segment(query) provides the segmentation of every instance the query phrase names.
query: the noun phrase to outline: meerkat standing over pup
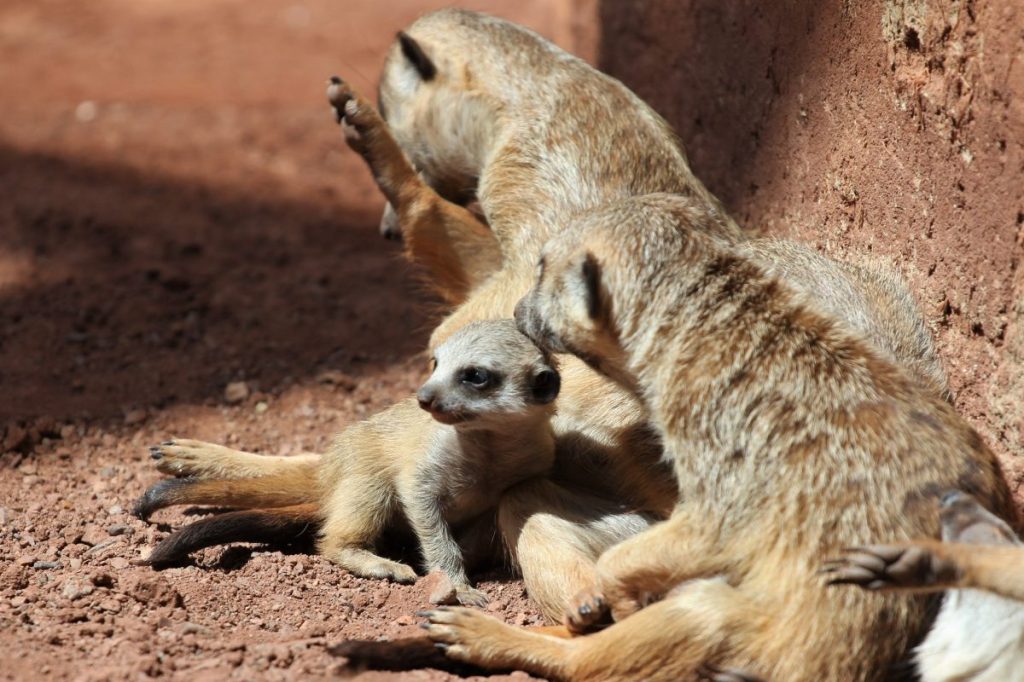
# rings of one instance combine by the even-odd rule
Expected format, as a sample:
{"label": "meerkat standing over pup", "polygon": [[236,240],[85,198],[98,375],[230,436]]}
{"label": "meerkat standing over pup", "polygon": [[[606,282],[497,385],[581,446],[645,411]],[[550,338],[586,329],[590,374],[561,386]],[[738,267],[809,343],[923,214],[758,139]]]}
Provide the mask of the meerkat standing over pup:
{"label": "meerkat standing over pup", "polygon": [[[154,451],[160,470],[189,477],[158,482],[141,498],[136,511],[143,519],[157,509],[176,504],[210,504],[247,506],[254,497],[261,502],[272,489],[280,505],[306,505],[274,513],[273,509],[222,514],[192,524],[163,540],[147,559],[150,564],[167,563],[199,548],[232,541],[259,541],[293,532],[303,523],[319,526],[318,553],[359,576],[413,582],[417,575],[411,567],[375,554],[374,543],[403,515],[419,541],[427,569],[444,571],[459,603],[478,606],[486,604],[486,596],[469,585],[461,549],[452,528],[493,535],[493,511],[500,493],[515,482],[547,472],[554,459],[554,441],[550,420],[561,380],[551,359],[517,331],[511,319],[472,323],[465,327],[434,351],[432,375],[415,396],[345,431],[327,455],[300,460],[304,466],[317,468],[320,492],[302,487],[303,479],[277,467],[282,459],[236,452],[203,443],[161,446]],[[265,475],[252,475],[263,465]],[[249,478],[233,479],[236,472]],[[435,602],[448,595],[434,595]]]}
{"label": "meerkat standing over pup", "polygon": [[[501,19],[462,10],[442,10],[422,17],[401,33],[389,53],[380,80],[380,112],[338,78],[327,90],[350,145],[363,156],[389,202],[388,219],[398,223],[409,259],[423,266],[433,286],[456,308],[432,335],[432,347],[469,321],[510,315],[516,301],[528,290],[541,246],[573,215],[625,197],[652,192],[673,192],[689,197],[706,217],[704,229],[737,241],[747,237],[691,171],[679,142],[666,123],[624,86],[528,30]],[[531,594],[547,616],[557,619],[570,595],[593,579],[593,563],[603,549],[649,525],[649,518],[667,515],[675,501],[675,487],[667,469],[658,467],[660,449],[638,400],[572,358],[562,364],[564,385],[554,426],[559,443],[554,478],[515,486],[502,499],[499,524]],[[945,378],[925,325],[899,276],[885,269],[836,263],[800,245],[780,240],[747,241],[750,253],[873,341],[887,357],[906,366],[938,393],[946,393]],[[477,198],[487,224],[459,205]]]}
{"label": "meerkat standing over pup", "polygon": [[876,591],[947,592],[942,607],[926,639],[916,648],[914,656],[922,682],[1002,682],[1019,678],[1024,671],[1024,545],[1005,522],[988,511],[970,496],[953,490],[941,499],[942,542],[923,540],[893,545],[874,545],[850,549],[843,558],[830,563],[825,571],[831,585],[852,584]]}
{"label": "meerkat standing over pup", "polygon": [[631,198],[582,215],[543,248],[533,288],[515,309],[519,326],[533,341],[555,352],[570,352],[641,398],[663,442],[679,488],[679,501],[669,519],[603,553],[596,566],[596,584],[579,596],[566,618],[580,632],[610,611],[617,623],[595,634],[566,640],[513,628],[480,613],[458,608],[429,611],[428,634],[455,659],[494,668],[517,668],[563,680],[692,680],[702,665],[741,670],[771,680],[881,680],[927,626],[925,603],[912,597],[827,588],[817,574],[822,558],[882,536],[899,540],[940,536],[936,499],[949,488],[965,489],[1001,518],[1016,518],[1011,497],[995,456],[949,404],[840,323],[742,251],[693,224],[690,200],[668,194]]}
{"label": "meerkat standing over pup", "polygon": [[[625,87],[521,27],[489,16],[445,9],[418,20],[394,44],[381,79],[381,101],[387,120],[343,83],[331,84],[332,101],[348,129],[350,144],[365,157],[399,220],[409,256],[424,267],[443,297],[460,307],[433,336],[433,348],[471,320],[507,316],[529,285],[541,245],[573,214],[639,192],[670,190],[693,198],[695,211],[710,216],[704,229],[735,240],[744,236],[687,166],[685,155],[666,123]],[[659,464],[661,447],[638,400],[572,357],[562,367],[564,385],[553,425],[557,441],[557,459],[551,478],[526,480],[502,496],[499,517],[501,529],[531,595],[548,617],[558,620],[572,594],[594,580],[594,561],[605,548],[644,529],[671,510],[677,493],[669,468]],[[817,296],[821,304],[876,342],[880,349],[944,391],[944,378],[926,330],[898,277],[833,262],[802,246],[778,240],[753,240],[745,243],[786,280]],[[243,512],[248,523],[259,517],[269,540],[285,529],[303,529],[317,509],[318,456],[266,458],[207,444],[181,441],[160,451],[175,454],[165,471],[181,466],[202,475],[233,480],[236,504],[266,510]],[[188,487],[191,503],[221,504],[221,483],[198,481]],[[479,200],[490,227],[450,199],[465,202],[469,191]]]}

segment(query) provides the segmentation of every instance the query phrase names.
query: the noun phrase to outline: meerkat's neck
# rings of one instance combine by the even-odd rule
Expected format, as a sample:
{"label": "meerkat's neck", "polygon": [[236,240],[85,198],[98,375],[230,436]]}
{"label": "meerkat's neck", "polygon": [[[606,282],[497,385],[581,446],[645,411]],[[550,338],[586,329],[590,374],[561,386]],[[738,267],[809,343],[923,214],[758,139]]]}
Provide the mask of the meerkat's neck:
{"label": "meerkat's neck", "polygon": [[535,417],[515,419],[511,418],[504,423],[478,427],[457,425],[453,428],[461,450],[465,454],[474,453],[483,458],[507,453],[540,454],[553,448],[553,434],[549,413],[541,413]]}

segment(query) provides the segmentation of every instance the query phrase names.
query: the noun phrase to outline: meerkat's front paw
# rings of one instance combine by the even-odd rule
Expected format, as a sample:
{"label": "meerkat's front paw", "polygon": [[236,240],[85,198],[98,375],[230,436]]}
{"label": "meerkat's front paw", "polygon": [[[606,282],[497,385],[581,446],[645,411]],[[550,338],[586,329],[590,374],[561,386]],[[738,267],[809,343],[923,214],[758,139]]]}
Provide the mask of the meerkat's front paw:
{"label": "meerkat's front paw", "polygon": [[595,588],[590,588],[581,591],[574,596],[564,616],[564,625],[571,632],[578,634],[588,632],[610,623],[611,612],[603,594]]}
{"label": "meerkat's front paw", "polygon": [[842,557],[828,561],[822,571],[829,585],[853,584],[869,590],[924,587],[950,582],[956,577],[956,566],[938,557],[926,547],[910,544],[906,545],[875,545],[845,549]]}
{"label": "meerkat's front paw", "polygon": [[433,581],[435,585],[429,595],[430,604],[441,605],[452,605],[457,604],[482,608],[490,602],[486,594],[465,582],[454,581],[442,571],[436,570],[428,574],[428,579]]}
{"label": "meerkat's front paw", "polygon": [[456,591],[456,599],[459,604],[463,606],[467,606],[479,608],[483,608],[487,606],[489,602],[488,596],[484,592],[467,585],[458,587]]}

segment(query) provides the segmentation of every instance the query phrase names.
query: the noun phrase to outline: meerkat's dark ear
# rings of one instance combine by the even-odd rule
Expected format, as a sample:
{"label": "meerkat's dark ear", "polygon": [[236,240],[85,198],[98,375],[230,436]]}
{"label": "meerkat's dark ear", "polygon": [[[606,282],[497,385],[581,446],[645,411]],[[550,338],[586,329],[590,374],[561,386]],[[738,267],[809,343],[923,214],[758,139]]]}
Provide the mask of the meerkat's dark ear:
{"label": "meerkat's dark ear", "polygon": [[403,32],[399,32],[397,36],[400,43],[402,53],[418,72],[424,81],[430,81],[436,76],[437,70],[434,63],[415,39]]}
{"label": "meerkat's dark ear", "polygon": [[596,259],[592,253],[587,252],[583,260],[581,266],[581,275],[585,293],[588,313],[591,319],[595,319],[600,315],[601,309],[600,278],[601,278],[600,267]]}
{"label": "meerkat's dark ear", "polygon": [[530,401],[537,404],[547,404],[555,400],[560,390],[560,376],[554,369],[546,368],[535,374],[532,380],[530,388]]}

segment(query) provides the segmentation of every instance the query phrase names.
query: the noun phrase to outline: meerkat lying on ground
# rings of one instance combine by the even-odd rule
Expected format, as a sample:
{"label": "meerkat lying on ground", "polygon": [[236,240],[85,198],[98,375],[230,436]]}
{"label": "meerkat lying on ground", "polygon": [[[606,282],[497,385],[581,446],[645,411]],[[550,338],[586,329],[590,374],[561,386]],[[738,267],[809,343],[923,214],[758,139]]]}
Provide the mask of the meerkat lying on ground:
{"label": "meerkat lying on ground", "polygon": [[[416,396],[346,430],[324,458],[304,457],[295,470],[275,469],[285,458],[267,458],[195,442],[157,447],[153,452],[162,471],[188,477],[161,481],[149,489],[135,507],[142,518],[168,505],[197,503],[242,506],[271,499],[285,509],[232,512],[198,521],[162,540],[147,560],[154,565],[171,562],[196,549],[226,542],[279,539],[308,525],[319,528],[318,553],[359,576],[413,582],[417,575],[410,566],[376,555],[373,545],[403,516],[418,539],[427,569],[444,571],[459,603],[484,606],[487,597],[469,585],[460,547],[451,528],[469,528],[479,535],[494,535],[493,512],[501,491],[518,481],[548,472],[555,456],[550,419],[561,380],[550,357],[517,331],[512,319],[478,322],[466,326],[434,351],[432,374]],[[268,474],[249,478],[265,458]],[[320,488],[305,485],[314,471]]]}
{"label": "meerkat lying on ground", "polygon": [[491,668],[516,668],[563,680],[691,680],[704,663],[776,680],[881,680],[927,626],[924,602],[911,596],[828,589],[817,574],[823,556],[882,537],[899,540],[940,535],[936,498],[951,487],[967,490],[1001,518],[1016,519],[1011,497],[995,456],[950,405],[800,293],[731,244],[692,224],[691,200],[666,194],[628,199],[582,215],[543,248],[534,287],[515,309],[519,328],[543,348],[572,353],[641,398],[662,440],[679,488],[679,501],[669,519],[603,553],[597,564],[595,585],[577,597],[566,619],[579,632],[609,612],[617,622],[599,633],[567,640],[514,628],[479,612],[455,608],[429,611],[428,634],[455,659]]}
{"label": "meerkat lying on ground", "polygon": [[915,659],[922,682],[1000,682],[1019,678],[1024,672],[1024,548],[1019,538],[1005,522],[988,511],[969,495],[956,490],[944,496],[941,503],[942,541],[922,540],[891,545],[875,545],[850,549],[843,558],[830,564],[826,570],[830,584],[854,584],[869,590],[924,592],[946,591],[943,605],[926,640],[915,649]]}
{"label": "meerkat lying on ground", "polygon": [[[409,258],[423,265],[437,288],[451,303],[462,304],[431,339],[432,348],[471,320],[507,316],[529,286],[539,248],[568,216],[604,202],[639,192],[671,190],[691,197],[710,231],[735,240],[744,236],[715,199],[691,173],[678,142],[665,123],[626,88],[529,31],[508,22],[470,12],[445,10],[421,18],[394,44],[381,79],[381,102],[388,121],[343,83],[332,83],[330,95],[347,129],[348,142],[365,157],[400,222]],[[604,548],[641,531],[673,509],[676,494],[669,467],[659,464],[661,447],[638,400],[573,358],[567,358],[562,371],[564,385],[553,425],[557,438],[557,457],[552,477],[520,483],[502,497],[499,518],[503,535],[531,594],[548,618],[559,619],[571,595],[594,580],[593,565]],[[746,247],[878,344],[883,351],[944,391],[945,380],[926,330],[903,283],[887,271],[835,263],[802,246],[779,240],[752,240]],[[316,504],[317,456],[269,458],[207,444],[181,441],[162,450],[175,456],[162,464],[168,472],[181,465],[201,476],[254,479],[234,486],[234,505],[271,508],[261,514],[268,539],[305,527]],[[190,485],[188,504],[224,504],[220,483]],[[490,226],[447,197],[464,203],[470,194],[478,198]]]}
{"label": "meerkat lying on ground", "polygon": [[[573,215],[627,196],[665,190],[689,197],[706,216],[704,229],[736,241],[747,237],[690,170],[678,141],[662,119],[623,86],[526,29],[493,17],[459,10],[444,10],[422,17],[400,35],[388,55],[380,81],[380,112],[338,78],[328,87],[328,95],[344,127],[349,144],[364,157],[389,203],[386,222],[399,224],[409,259],[423,266],[434,287],[457,309],[434,331],[432,347],[470,320],[507,316],[530,285],[540,247]],[[572,358],[562,364],[563,388],[554,425],[558,443],[555,471],[550,480],[533,480],[507,491],[500,506],[500,526],[530,593],[547,616],[558,619],[572,593],[593,580],[593,564],[604,549],[668,514],[676,498],[669,468],[659,466],[660,446],[637,399]],[[925,326],[901,278],[886,268],[837,263],[790,241],[757,239],[746,242],[751,254],[877,344],[882,353],[907,367],[938,393],[946,393],[945,378]],[[459,204],[478,199],[486,224]]]}

